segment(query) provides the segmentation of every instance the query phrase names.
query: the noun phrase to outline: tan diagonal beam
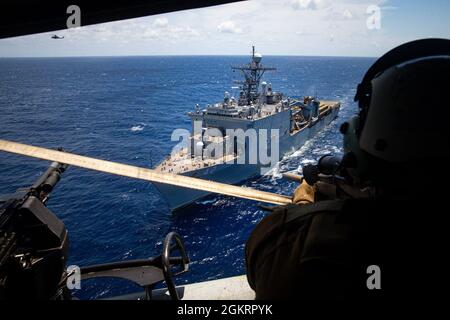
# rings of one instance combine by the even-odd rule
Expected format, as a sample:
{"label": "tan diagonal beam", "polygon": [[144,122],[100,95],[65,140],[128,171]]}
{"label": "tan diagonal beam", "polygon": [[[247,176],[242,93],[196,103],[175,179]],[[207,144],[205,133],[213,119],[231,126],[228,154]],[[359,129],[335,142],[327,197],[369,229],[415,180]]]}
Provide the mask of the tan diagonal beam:
{"label": "tan diagonal beam", "polygon": [[151,169],[102,160],[60,151],[18,143],[0,139],[0,150],[8,152],[41,159],[63,163],[92,170],[123,176],[133,178],[199,190],[253,200],[275,204],[287,204],[292,203],[291,197],[276,194],[217,182],[168,173],[159,172]]}

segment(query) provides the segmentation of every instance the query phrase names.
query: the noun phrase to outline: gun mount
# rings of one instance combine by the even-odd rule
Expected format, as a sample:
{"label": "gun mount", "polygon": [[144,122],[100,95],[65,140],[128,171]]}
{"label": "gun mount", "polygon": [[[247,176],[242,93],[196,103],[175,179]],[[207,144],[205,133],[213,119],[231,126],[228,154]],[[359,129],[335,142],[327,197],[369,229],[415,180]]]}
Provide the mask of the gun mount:
{"label": "gun mount", "polygon": [[55,299],[63,297],[65,293],[60,284],[63,276],[68,252],[68,234],[63,222],[56,217],[44,204],[68,165],[53,162],[47,171],[29,188],[18,190],[16,194],[0,199],[0,299]]}

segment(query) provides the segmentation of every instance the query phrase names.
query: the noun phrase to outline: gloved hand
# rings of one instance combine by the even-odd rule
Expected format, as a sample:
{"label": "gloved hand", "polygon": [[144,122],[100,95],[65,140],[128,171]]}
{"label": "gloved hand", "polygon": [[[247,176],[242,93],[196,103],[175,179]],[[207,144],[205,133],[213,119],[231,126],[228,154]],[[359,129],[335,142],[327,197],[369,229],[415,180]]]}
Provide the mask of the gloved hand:
{"label": "gloved hand", "polygon": [[312,186],[308,184],[304,179],[298,188],[295,190],[293,196],[292,200],[294,204],[303,204],[314,203],[315,194],[316,190],[315,186]]}

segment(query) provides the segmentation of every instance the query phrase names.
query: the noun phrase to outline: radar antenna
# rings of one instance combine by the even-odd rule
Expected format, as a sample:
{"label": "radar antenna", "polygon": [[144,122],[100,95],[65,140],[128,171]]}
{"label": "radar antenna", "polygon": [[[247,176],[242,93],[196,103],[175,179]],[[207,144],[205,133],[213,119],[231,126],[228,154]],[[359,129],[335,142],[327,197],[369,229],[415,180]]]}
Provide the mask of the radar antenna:
{"label": "radar antenna", "polygon": [[262,55],[258,53],[255,53],[255,46],[252,46],[252,60],[249,64],[243,65],[232,66],[232,70],[240,70],[244,76],[245,80],[239,80],[234,82],[239,84],[243,94],[239,99],[239,105],[249,105],[252,103],[256,103],[259,96],[258,90],[261,78],[266,71],[277,70],[273,67],[264,67],[261,63]]}

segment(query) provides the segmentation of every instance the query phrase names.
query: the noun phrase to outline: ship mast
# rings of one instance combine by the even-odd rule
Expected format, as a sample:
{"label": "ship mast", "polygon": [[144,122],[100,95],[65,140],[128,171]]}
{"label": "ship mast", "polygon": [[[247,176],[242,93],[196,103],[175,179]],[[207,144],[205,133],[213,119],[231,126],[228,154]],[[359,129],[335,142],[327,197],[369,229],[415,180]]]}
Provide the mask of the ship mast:
{"label": "ship mast", "polygon": [[240,70],[244,76],[245,80],[244,81],[240,80],[234,82],[241,85],[241,89],[243,93],[243,96],[239,98],[239,103],[240,105],[244,104],[249,105],[256,102],[259,97],[259,93],[258,90],[261,78],[266,71],[273,70],[277,69],[273,67],[265,67],[260,63],[262,58],[261,54],[255,53],[255,48],[256,47],[252,46],[252,60],[249,64],[236,66],[232,66],[232,70]]}

